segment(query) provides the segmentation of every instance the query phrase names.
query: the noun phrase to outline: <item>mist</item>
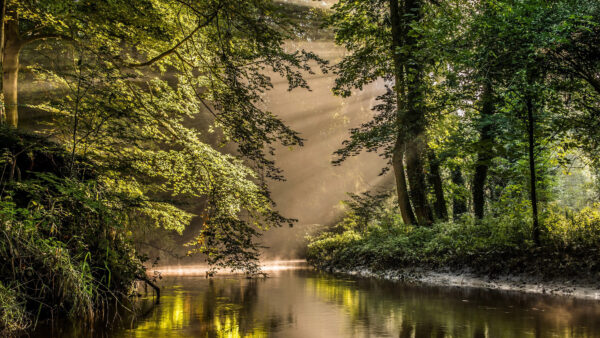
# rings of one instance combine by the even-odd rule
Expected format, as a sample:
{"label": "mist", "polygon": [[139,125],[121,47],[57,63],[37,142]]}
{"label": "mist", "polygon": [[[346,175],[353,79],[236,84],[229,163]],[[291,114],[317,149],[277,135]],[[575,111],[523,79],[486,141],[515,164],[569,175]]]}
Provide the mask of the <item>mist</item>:
{"label": "mist", "polygon": [[[278,211],[284,216],[298,220],[293,227],[274,228],[264,232],[259,241],[265,248],[262,255],[265,260],[303,258],[303,251],[306,247],[305,238],[308,234],[331,225],[339,218],[343,210],[340,202],[347,198],[347,193],[359,193],[384,186],[393,187],[393,175],[380,176],[381,170],[387,162],[375,153],[363,153],[349,159],[339,166],[333,166],[334,153],[350,135],[349,130],[371,119],[373,115],[371,109],[377,96],[385,92],[384,81],[375,82],[347,98],[336,97],[332,92],[336,75],[331,72],[324,74],[314,64],[315,74],[304,74],[311,91],[300,88],[289,91],[289,82],[275,74],[270,74],[275,88],[265,93],[265,109],[278,116],[304,139],[304,146],[291,148],[277,145],[274,160],[283,171],[286,181],[270,181],[269,186]],[[286,42],[286,49],[290,52],[301,50],[311,51],[334,65],[344,57],[346,50],[333,42],[332,33],[325,30],[315,31],[312,26],[302,40]],[[22,75],[23,79],[20,94],[22,102],[39,103],[41,98],[59,94],[59,88],[36,80],[34,74],[25,70]],[[193,119],[187,120],[187,125],[200,131],[202,140],[216,147],[221,145],[222,133],[210,131],[214,125],[214,118],[208,111],[202,111]],[[21,117],[22,127],[29,130],[42,129],[51,117],[47,112],[35,109],[33,105],[23,107]],[[293,0],[281,0],[280,3],[308,9],[329,9],[337,1]],[[32,57],[41,58],[46,63],[63,67],[60,54],[40,56],[27,49],[24,64]],[[199,219],[194,219],[191,225],[176,242],[184,243],[194,238],[202,225]],[[190,201],[189,211],[195,214],[201,214],[205,204],[200,201]],[[237,149],[234,143],[218,148],[223,152],[235,154]],[[175,251],[182,251],[163,243],[155,243]],[[174,82],[171,73],[161,76]],[[201,260],[201,257],[193,257],[192,261]],[[156,72],[148,75],[159,76]],[[154,254],[163,256],[160,251]]]}
{"label": "mist", "polygon": [[[262,244],[268,247],[263,254],[265,259],[289,259],[302,257],[302,250],[305,246],[304,239],[307,234],[330,225],[338,219],[342,211],[341,201],[347,198],[347,193],[358,193],[384,186],[393,186],[393,175],[380,176],[381,170],[386,164],[386,160],[374,153],[363,153],[349,159],[339,166],[333,166],[334,153],[349,136],[349,130],[356,127],[372,118],[373,114],[371,110],[377,97],[386,91],[382,80],[367,86],[361,91],[356,91],[350,98],[341,98],[333,95],[332,91],[335,75],[330,72],[326,74],[318,73],[313,75],[305,74],[311,91],[297,89],[290,92],[287,84],[284,80],[274,81],[274,89],[266,94],[267,108],[281,118],[305,139],[304,146],[291,149],[284,147],[277,147],[275,158],[277,165],[283,169],[286,181],[282,182],[271,182],[270,187],[278,209],[284,216],[299,220],[292,228],[284,227],[267,231],[261,239]],[[345,55],[345,50],[330,41],[289,42],[288,49],[312,51],[332,64],[336,63]]]}

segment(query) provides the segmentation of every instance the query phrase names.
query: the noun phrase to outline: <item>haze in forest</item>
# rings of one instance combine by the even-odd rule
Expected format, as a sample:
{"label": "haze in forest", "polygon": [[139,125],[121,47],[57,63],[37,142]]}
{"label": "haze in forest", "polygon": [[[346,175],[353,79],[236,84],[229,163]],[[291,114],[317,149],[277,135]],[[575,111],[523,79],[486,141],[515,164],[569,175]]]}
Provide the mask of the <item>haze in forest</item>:
{"label": "haze in forest", "polygon": [[[297,224],[292,228],[285,227],[272,229],[263,234],[262,243],[270,248],[265,249],[265,257],[294,258],[298,255],[298,251],[304,244],[304,235],[325,225],[331,225],[343,211],[341,201],[347,199],[349,193],[360,193],[393,184],[393,176],[380,174],[387,161],[375,153],[362,153],[348,160],[339,166],[332,165],[334,153],[349,136],[349,130],[356,127],[372,118],[371,108],[379,95],[385,91],[383,80],[368,86],[348,98],[342,98],[332,95],[331,89],[335,78],[333,73],[323,74],[318,72],[314,75],[306,75],[312,91],[299,89],[289,92],[287,83],[283,81],[276,81],[273,90],[267,93],[268,108],[279,116],[305,139],[305,146],[291,148],[277,147],[275,159],[284,172],[287,181],[270,183],[273,197],[283,215],[297,219]],[[313,42],[290,42],[287,48],[311,50],[332,63],[338,62],[345,52],[343,48],[337,46],[331,41],[317,41]]]}

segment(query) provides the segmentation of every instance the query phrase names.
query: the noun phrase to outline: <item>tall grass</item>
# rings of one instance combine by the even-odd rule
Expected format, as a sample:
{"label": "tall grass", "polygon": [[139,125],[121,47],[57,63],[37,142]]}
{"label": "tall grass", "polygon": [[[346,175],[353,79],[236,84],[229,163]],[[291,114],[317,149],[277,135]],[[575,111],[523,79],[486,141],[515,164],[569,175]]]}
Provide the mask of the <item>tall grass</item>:
{"label": "tall grass", "polygon": [[69,172],[67,155],[55,144],[11,130],[1,128],[0,141],[4,141],[4,162],[0,161],[0,237],[0,330],[4,336],[23,330],[46,318],[66,316],[71,318],[91,322],[104,314],[109,305],[119,301],[130,293],[135,280],[144,274],[142,259],[135,251],[126,224],[129,201],[123,199],[103,186],[84,163],[80,166],[87,172]]}

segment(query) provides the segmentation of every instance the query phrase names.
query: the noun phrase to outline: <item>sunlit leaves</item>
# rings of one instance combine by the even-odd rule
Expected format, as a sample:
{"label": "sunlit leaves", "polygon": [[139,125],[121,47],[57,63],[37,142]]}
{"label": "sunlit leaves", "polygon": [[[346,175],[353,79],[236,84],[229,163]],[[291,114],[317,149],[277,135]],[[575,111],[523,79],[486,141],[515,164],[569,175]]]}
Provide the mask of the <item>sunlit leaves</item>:
{"label": "sunlit leaves", "polygon": [[[94,1],[69,2],[45,0],[24,2],[21,26],[39,26],[44,33],[61,33],[65,39],[36,46],[46,59],[31,66],[41,83],[54,85],[58,93],[35,107],[53,114],[52,128],[55,135],[74,154],[92,161],[104,181],[119,194],[125,204],[131,203],[132,220],[180,232],[192,219],[192,215],[184,210],[184,204],[194,201],[202,205],[199,251],[208,255],[211,263],[227,262],[239,267],[257,256],[254,241],[259,229],[293,222],[276,213],[266,185],[266,179],[284,179],[272,158],[276,144],[287,146],[302,145],[302,139],[273,113],[264,109],[263,94],[273,87],[271,73],[288,81],[289,89],[309,88],[302,74],[314,72],[308,64],[314,62],[325,70],[326,62],[307,51],[287,52],[283,46],[286,39],[293,38],[300,32],[282,6],[269,0],[235,1],[182,1],[178,0]],[[229,145],[237,148],[236,156],[228,155],[217,145]],[[215,142],[207,143],[208,131],[213,131]]]}

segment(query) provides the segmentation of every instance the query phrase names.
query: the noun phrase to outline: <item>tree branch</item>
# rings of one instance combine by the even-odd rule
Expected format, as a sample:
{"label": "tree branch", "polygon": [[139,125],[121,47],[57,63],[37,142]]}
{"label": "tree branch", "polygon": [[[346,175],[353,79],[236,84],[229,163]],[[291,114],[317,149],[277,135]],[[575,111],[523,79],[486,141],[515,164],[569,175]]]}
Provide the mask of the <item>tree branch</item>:
{"label": "tree branch", "polygon": [[50,39],[57,39],[69,41],[74,41],[71,37],[61,34],[40,34],[38,35],[33,35],[25,38],[21,40],[21,46],[24,46],[35,41]]}
{"label": "tree branch", "polygon": [[171,48],[147,61],[140,63],[131,63],[126,66],[137,68],[142,67],[148,66],[158,61],[169,55],[174,53],[180,46],[193,37],[193,35],[201,29],[209,25],[214,19],[218,14],[221,7],[219,7],[208,17],[207,17],[205,22],[200,24],[189,34],[179,42]]}

